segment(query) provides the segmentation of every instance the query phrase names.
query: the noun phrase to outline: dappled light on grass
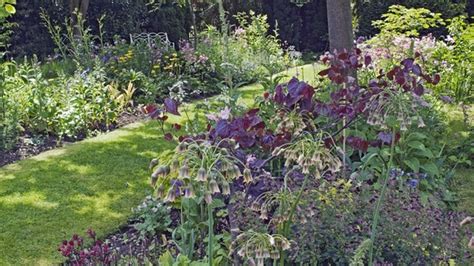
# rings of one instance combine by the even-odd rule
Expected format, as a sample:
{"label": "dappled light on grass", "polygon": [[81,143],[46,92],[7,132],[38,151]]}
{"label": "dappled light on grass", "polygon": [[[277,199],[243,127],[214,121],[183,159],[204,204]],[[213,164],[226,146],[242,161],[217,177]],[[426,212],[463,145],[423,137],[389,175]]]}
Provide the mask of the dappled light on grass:
{"label": "dappled light on grass", "polygon": [[151,156],[158,156],[160,152],[174,148],[174,144],[161,141],[162,137],[157,134],[156,123],[150,122],[146,124],[141,123],[86,141],[48,152],[33,158],[0,168],[0,264],[34,264],[40,262],[43,266],[61,262],[57,249],[57,244],[74,232],[85,232],[91,225],[102,236],[114,231],[125,222],[132,210],[150,190],[142,177],[147,174],[146,164]]}

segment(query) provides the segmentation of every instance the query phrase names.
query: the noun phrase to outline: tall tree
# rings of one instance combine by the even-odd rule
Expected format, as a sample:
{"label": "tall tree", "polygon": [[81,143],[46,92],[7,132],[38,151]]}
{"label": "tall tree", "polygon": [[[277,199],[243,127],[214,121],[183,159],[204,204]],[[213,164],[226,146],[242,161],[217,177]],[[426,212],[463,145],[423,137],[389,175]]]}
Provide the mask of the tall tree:
{"label": "tall tree", "polygon": [[327,10],[328,20],[329,40],[331,53],[335,49],[340,50],[345,49],[350,50],[353,45],[352,23],[351,0],[327,0]]}

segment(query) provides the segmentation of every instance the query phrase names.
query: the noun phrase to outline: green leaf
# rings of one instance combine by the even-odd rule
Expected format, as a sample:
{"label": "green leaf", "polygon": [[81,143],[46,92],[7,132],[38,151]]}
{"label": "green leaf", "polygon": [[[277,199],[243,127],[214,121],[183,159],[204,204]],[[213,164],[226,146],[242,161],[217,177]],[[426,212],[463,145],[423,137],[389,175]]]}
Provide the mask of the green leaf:
{"label": "green leaf", "polygon": [[168,251],[167,251],[161,255],[159,259],[159,265],[166,266],[172,266],[173,264],[173,258],[170,252]]}
{"label": "green leaf", "polygon": [[419,172],[420,164],[419,160],[415,158],[413,158],[409,160],[404,160],[404,162],[413,172],[417,173]]}
{"label": "green leaf", "polygon": [[410,141],[409,143],[408,141],[408,146],[412,148],[420,150],[424,150],[425,148],[424,144],[419,141]]}
{"label": "green leaf", "polygon": [[427,137],[426,135],[418,132],[414,132],[410,134],[407,139],[412,140],[417,140],[426,139]]}
{"label": "green leaf", "polygon": [[226,206],[224,202],[220,199],[213,199],[210,205],[212,209],[221,208]]}
{"label": "green leaf", "polygon": [[416,150],[418,151],[414,152],[414,155],[428,157],[426,158],[430,159],[434,158],[434,155],[430,149],[424,149],[422,150]]}
{"label": "green leaf", "polygon": [[424,170],[429,174],[433,176],[438,176],[440,173],[438,167],[433,162],[429,162],[424,164],[420,167]]}
{"label": "green leaf", "polygon": [[6,4],[4,7],[6,11],[10,14],[15,14],[16,12],[16,10],[14,6],[9,4]]}

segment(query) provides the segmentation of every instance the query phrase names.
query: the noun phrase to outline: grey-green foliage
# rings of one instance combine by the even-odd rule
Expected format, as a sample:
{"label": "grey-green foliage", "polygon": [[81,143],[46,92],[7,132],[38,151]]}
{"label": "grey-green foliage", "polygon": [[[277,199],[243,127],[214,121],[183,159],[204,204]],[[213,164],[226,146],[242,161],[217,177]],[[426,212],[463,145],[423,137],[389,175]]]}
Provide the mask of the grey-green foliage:
{"label": "grey-green foliage", "polygon": [[143,235],[148,235],[152,236],[156,234],[162,233],[166,231],[171,222],[170,213],[170,209],[168,206],[164,205],[162,201],[153,199],[150,195],[134,210],[134,212],[139,221],[133,225],[135,229],[139,231]]}

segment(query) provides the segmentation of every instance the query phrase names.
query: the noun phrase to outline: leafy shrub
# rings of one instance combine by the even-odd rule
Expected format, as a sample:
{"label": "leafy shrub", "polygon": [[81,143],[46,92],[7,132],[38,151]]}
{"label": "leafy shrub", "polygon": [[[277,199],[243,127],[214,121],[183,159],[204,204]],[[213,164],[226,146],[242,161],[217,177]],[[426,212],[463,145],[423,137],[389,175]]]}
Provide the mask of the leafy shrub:
{"label": "leafy shrub", "polygon": [[[372,24],[372,21],[379,20],[383,14],[387,13],[390,6],[395,5],[402,5],[411,8],[423,8],[428,9],[436,13],[441,13],[443,18],[452,18],[463,14],[466,10],[466,3],[462,1],[442,0],[369,0],[371,1],[363,0],[357,0],[355,3],[355,14],[358,19],[357,32],[359,36],[375,36],[378,32]],[[438,36],[445,33],[442,31],[430,29],[424,34],[431,32]]]}
{"label": "leafy shrub", "polygon": [[372,22],[372,25],[380,30],[379,35],[390,35],[399,34],[410,37],[418,37],[420,30],[432,28],[441,25],[446,25],[440,13],[433,13],[429,10],[424,8],[407,8],[401,5],[393,5],[389,7],[388,12],[382,15],[383,20],[377,20]]}
{"label": "leafy shrub", "polygon": [[239,26],[230,36],[222,35],[215,27],[209,26],[206,31],[202,32],[200,37],[201,41],[197,50],[207,55],[221,77],[224,81],[230,77],[234,83],[255,81],[268,74],[267,68],[272,75],[284,69],[285,65],[285,56],[276,35],[272,35],[268,34],[269,27],[266,15],[258,15],[251,12],[248,14],[240,14],[236,17],[239,22]]}
{"label": "leafy shrub", "polygon": [[112,124],[128,102],[122,100],[127,98],[125,92],[118,91],[111,85],[106,85],[105,72],[99,67],[89,70],[77,71],[72,77],[67,77],[62,74],[58,77],[53,79],[45,79],[38,63],[34,61],[31,64],[27,62],[20,64],[7,63],[3,65],[2,74],[6,86],[2,88],[2,113],[8,123],[8,127],[3,127],[3,135],[2,140],[11,140],[10,144],[4,143],[3,148],[10,147],[15,143],[16,136],[23,131],[33,134],[50,134],[60,137],[81,138],[98,129],[106,129]]}

